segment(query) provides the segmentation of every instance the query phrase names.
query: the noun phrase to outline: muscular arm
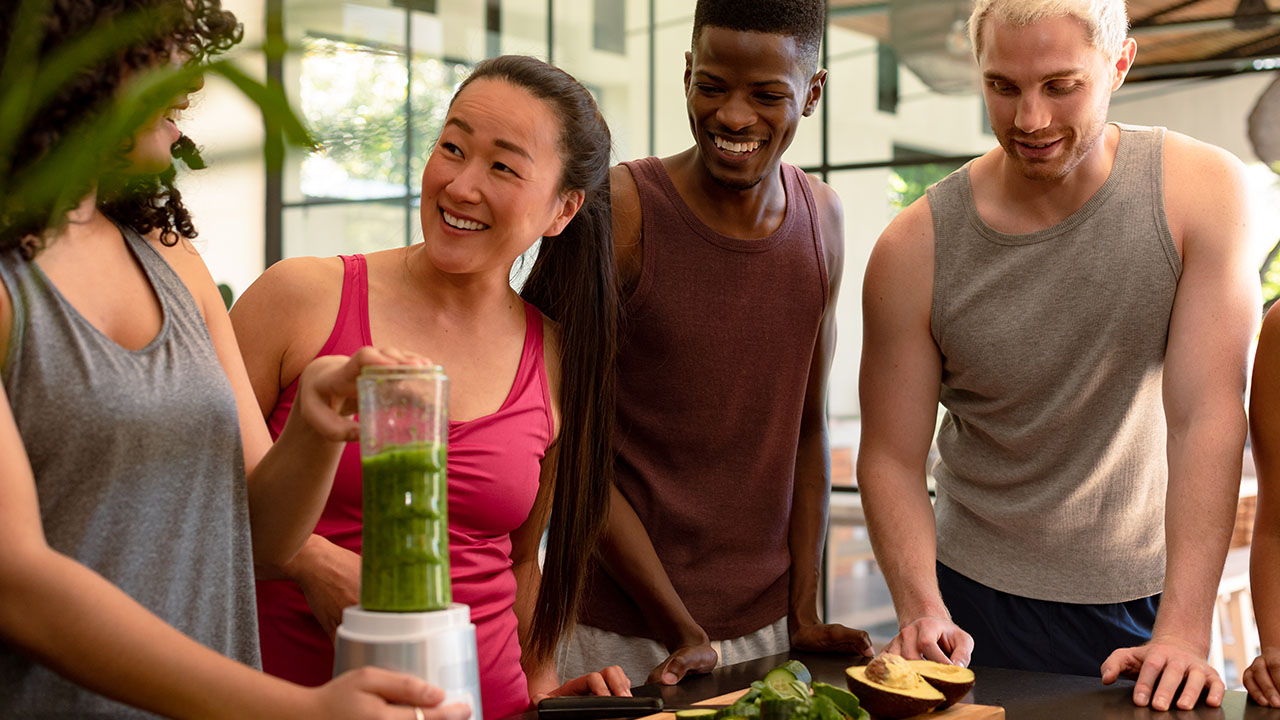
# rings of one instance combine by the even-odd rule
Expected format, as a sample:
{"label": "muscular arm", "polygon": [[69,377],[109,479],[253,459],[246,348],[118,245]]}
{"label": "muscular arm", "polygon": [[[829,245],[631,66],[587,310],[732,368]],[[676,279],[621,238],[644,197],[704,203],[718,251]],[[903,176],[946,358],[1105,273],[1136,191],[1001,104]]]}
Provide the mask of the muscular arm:
{"label": "muscular arm", "polygon": [[[1220,705],[1224,689],[1217,673],[1204,662],[1209,650],[1211,616],[1234,519],[1246,426],[1243,399],[1246,359],[1260,304],[1258,280],[1248,255],[1248,212],[1242,164],[1225,152],[1170,133],[1165,146],[1166,205],[1170,228],[1182,251],[1183,271],[1174,301],[1167,342],[1163,390],[1168,429],[1169,476],[1165,512],[1167,563],[1164,590],[1151,641],[1136,658],[1142,663],[1133,697],[1136,704],[1167,710],[1180,683],[1187,683],[1176,704],[1183,709],[1192,707],[1207,683],[1210,706]],[[1103,666],[1104,680],[1113,679],[1126,652],[1119,650]]]}
{"label": "muscular arm", "polygon": [[827,185],[810,178],[821,222],[821,239],[828,278],[828,297],[815,346],[805,393],[797,454],[788,540],[791,559],[788,626],[792,647],[798,649],[872,654],[871,642],[865,632],[834,624],[823,624],[818,613],[818,592],[823,547],[827,529],[830,482],[829,446],[827,427],[827,384],[836,342],[836,309],[844,259],[842,207],[836,194]]}
{"label": "muscular arm", "polygon": [[888,648],[907,657],[968,664],[973,640],[951,622],[936,581],[936,525],[926,485],[926,459],[936,423],[942,360],[930,330],[933,256],[932,216],[926,198],[920,198],[900,214],[880,236],[869,260],[863,286],[864,341],[859,383],[861,407],[861,437],[857,462],[857,480],[875,556],[892,594],[900,630]]}
{"label": "muscular arm", "polygon": [[1262,653],[1244,673],[1244,684],[1255,701],[1268,706],[1280,706],[1280,603],[1280,541],[1280,468],[1280,312],[1273,309],[1264,320],[1255,357],[1249,411],[1252,450],[1256,466],[1258,485],[1257,504],[1250,559],[1250,585]]}
{"label": "muscular arm", "polygon": [[660,640],[673,654],[650,674],[647,682],[676,683],[688,672],[708,672],[716,666],[717,656],[710,646],[708,637],[689,612],[670,581],[643,524],[623,494],[616,487],[611,490],[609,519],[599,547],[599,557],[605,569],[639,607],[649,627],[661,633]]}
{"label": "muscular arm", "polygon": [[[688,672],[708,672],[716,666],[717,658],[706,634],[687,610],[663,568],[645,528],[626,498],[616,487],[611,489],[609,518],[601,537],[598,555],[606,571],[637,603],[650,627],[666,633],[661,641],[672,654],[649,675],[648,682],[676,683]],[[621,165],[610,170],[613,223],[614,257],[620,295],[624,304],[638,283],[643,261],[641,213],[638,191],[630,171]]]}

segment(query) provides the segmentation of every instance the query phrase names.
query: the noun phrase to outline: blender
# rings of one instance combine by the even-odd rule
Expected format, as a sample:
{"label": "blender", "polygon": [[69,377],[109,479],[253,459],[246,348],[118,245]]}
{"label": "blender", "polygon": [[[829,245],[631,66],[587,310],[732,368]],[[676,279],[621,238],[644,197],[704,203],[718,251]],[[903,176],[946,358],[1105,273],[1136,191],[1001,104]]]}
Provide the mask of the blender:
{"label": "blender", "polygon": [[449,571],[447,501],[448,380],[439,366],[367,366],[358,379],[363,514],[360,604],[345,609],[337,634],[334,674],[369,665],[414,675],[445,690],[445,703],[468,704],[475,718],[481,714],[475,630],[467,605],[452,602]]}

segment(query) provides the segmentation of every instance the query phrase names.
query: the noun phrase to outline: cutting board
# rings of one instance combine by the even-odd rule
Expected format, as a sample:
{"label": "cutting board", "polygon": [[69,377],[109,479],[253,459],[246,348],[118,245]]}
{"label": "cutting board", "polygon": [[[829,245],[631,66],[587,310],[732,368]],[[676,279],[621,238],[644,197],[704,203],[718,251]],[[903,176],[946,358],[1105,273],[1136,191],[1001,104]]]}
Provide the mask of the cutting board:
{"label": "cutting board", "polygon": [[[932,712],[915,716],[907,720],[1005,720],[1005,710],[1000,707],[960,703],[940,712]],[[748,691],[744,689],[694,703],[698,705],[729,705]],[[665,712],[648,716],[639,720],[674,720],[674,713]]]}

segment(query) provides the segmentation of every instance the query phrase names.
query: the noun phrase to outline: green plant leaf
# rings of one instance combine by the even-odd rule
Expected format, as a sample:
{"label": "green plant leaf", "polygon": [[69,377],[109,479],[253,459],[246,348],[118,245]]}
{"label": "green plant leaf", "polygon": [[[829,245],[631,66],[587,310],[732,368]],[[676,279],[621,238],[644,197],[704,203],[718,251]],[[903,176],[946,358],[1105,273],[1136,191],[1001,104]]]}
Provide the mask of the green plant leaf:
{"label": "green plant leaf", "polygon": [[23,0],[15,17],[14,35],[0,66],[0,219],[24,208],[47,208],[51,218],[58,218],[77,204],[102,175],[124,168],[107,166],[143,127],[168,108],[176,98],[198,86],[203,73],[220,74],[259,108],[270,136],[313,150],[317,145],[280,88],[259,82],[225,59],[198,65],[159,67],[133,77],[103,109],[86,107],[86,120],[66,132],[41,160],[15,174],[13,164],[17,146],[57,91],[86,70],[94,68],[123,49],[141,44],[166,24],[164,15],[156,11],[129,12],[72,40],[37,63],[49,0]]}
{"label": "green plant leaf", "polygon": [[237,87],[244,95],[258,106],[264,115],[264,120],[277,125],[286,141],[297,146],[313,150],[318,146],[311,134],[293,110],[283,92],[278,86],[264,84],[251,77],[228,61],[219,61],[206,66],[209,72],[223,76]]}
{"label": "green plant leaf", "polygon": [[41,62],[36,62],[38,48],[43,36],[43,17],[48,11],[49,0],[23,0],[11,45],[0,70],[0,135],[0,177],[7,174],[15,142],[57,92],[87,69],[93,68],[127,48],[151,40],[164,26],[168,13],[158,8],[144,9],[127,13],[73,39],[57,49]]}

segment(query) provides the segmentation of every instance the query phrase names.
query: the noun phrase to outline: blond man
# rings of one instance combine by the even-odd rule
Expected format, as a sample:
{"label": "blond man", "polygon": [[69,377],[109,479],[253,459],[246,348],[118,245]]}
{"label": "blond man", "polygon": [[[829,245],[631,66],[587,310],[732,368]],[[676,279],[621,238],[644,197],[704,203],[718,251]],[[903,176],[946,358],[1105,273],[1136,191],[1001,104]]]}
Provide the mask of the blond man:
{"label": "blond man", "polygon": [[[1209,706],[1222,703],[1224,683],[1206,661],[1215,591],[1231,532],[1246,426],[1242,403],[1247,351],[1257,324],[1258,282],[1248,256],[1243,166],[1226,152],[1171,131],[1106,123],[1108,104],[1136,58],[1122,0],[978,0],[969,24],[990,121],[1000,145],[937,184],[885,229],[866,268],[861,393],[863,431],[857,473],[876,554],[892,591],[901,629],[889,649],[948,662],[1116,677],[1134,676],[1133,702],[1159,710],[1192,707],[1205,690]],[[937,434],[936,507],[929,506],[925,464],[940,401],[947,411]]]}

